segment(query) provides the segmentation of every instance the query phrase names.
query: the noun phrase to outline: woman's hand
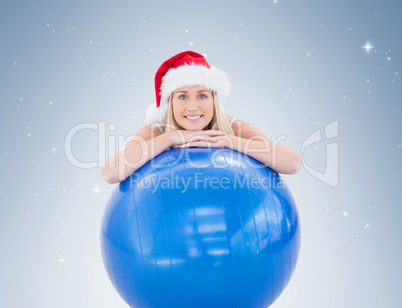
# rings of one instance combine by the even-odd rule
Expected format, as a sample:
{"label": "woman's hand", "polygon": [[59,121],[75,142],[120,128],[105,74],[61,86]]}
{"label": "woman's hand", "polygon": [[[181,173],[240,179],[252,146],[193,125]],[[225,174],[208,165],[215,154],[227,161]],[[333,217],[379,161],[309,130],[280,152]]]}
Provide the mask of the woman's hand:
{"label": "woman's hand", "polygon": [[196,147],[217,148],[234,148],[232,147],[233,143],[233,140],[229,137],[231,136],[225,135],[223,132],[223,135],[220,135],[213,137],[213,141],[202,139],[204,140],[193,140],[177,145],[173,146],[173,148],[181,148]]}
{"label": "woman's hand", "polygon": [[[220,131],[214,130],[186,131],[188,130],[179,130],[175,131],[168,132],[169,136],[169,140],[171,140],[171,147],[175,148],[180,147],[183,145],[190,144],[200,144],[200,142],[204,142],[204,144],[208,143],[211,144],[215,144],[219,141],[222,143],[219,138],[225,137],[225,133]],[[192,145],[190,146],[196,146]]]}

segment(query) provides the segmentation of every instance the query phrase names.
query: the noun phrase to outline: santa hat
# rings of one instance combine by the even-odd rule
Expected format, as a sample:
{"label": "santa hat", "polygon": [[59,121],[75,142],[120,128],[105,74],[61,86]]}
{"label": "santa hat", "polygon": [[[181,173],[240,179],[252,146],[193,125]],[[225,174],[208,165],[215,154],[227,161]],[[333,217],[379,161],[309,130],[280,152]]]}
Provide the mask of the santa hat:
{"label": "santa hat", "polygon": [[223,100],[229,93],[230,89],[230,84],[226,74],[222,71],[213,67],[210,67],[205,58],[200,54],[190,51],[185,51],[174,56],[163,63],[159,68],[155,76],[156,105],[153,104],[149,106],[146,112],[146,121],[149,123],[161,123],[165,121],[167,112],[167,105],[169,98],[174,91],[182,87],[188,86],[199,85],[217,93],[219,100]]}

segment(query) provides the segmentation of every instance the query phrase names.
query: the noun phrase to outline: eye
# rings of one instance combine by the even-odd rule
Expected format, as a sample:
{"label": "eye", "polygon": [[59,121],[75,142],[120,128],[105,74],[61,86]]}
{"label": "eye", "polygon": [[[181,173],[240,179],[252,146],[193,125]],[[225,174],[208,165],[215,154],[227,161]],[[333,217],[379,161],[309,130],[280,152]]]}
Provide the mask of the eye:
{"label": "eye", "polygon": [[200,99],[204,99],[208,97],[204,94],[202,94],[198,97],[200,97]]}
{"label": "eye", "polygon": [[179,99],[183,100],[186,99],[186,95],[183,94],[179,96]]}

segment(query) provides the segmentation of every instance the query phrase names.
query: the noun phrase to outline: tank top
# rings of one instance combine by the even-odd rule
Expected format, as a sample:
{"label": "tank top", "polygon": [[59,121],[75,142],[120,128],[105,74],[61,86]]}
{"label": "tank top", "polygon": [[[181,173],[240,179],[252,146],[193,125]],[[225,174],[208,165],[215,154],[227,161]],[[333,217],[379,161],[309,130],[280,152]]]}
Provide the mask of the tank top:
{"label": "tank top", "polygon": [[[164,134],[164,132],[158,123],[157,125],[162,134]],[[230,123],[230,126],[232,126],[233,122],[238,118],[233,118]]]}

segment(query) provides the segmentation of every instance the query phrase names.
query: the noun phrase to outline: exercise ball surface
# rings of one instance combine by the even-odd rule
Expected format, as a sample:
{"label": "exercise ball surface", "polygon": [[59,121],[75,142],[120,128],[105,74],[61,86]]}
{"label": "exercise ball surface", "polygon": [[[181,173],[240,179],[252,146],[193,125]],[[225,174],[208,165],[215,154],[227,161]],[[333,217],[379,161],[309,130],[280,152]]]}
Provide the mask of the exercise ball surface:
{"label": "exercise ball surface", "polygon": [[300,233],[298,213],[292,197],[283,180],[277,173],[252,158],[241,153],[227,149],[189,148],[168,150],[162,153],[143,166],[116,187],[109,199],[102,219],[101,234],[102,255],[106,271],[114,287],[129,306],[138,308],[205,307],[268,307],[278,298],[288,283],[295,269],[300,249]]}

